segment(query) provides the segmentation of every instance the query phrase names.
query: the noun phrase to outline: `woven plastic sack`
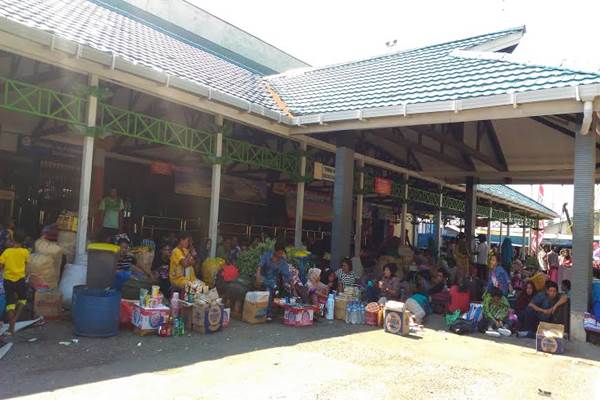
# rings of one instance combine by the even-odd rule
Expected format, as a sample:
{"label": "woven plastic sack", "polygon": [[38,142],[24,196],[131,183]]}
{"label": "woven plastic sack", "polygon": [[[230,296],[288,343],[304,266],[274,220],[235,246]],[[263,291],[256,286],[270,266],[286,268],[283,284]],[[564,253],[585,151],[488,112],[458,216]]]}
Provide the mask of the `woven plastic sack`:
{"label": "woven plastic sack", "polygon": [[35,253],[31,253],[27,266],[30,276],[31,284],[36,290],[39,289],[46,288],[53,289],[57,287],[58,283],[58,278],[56,272],[54,259],[50,255]]}
{"label": "woven plastic sack", "polygon": [[54,288],[57,286],[60,275],[62,260],[63,251],[61,247],[55,242],[49,241],[43,238],[39,238],[35,243],[34,248],[34,252],[45,255],[51,256],[53,260],[55,272],[53,273],[56,275],[55,280]]}

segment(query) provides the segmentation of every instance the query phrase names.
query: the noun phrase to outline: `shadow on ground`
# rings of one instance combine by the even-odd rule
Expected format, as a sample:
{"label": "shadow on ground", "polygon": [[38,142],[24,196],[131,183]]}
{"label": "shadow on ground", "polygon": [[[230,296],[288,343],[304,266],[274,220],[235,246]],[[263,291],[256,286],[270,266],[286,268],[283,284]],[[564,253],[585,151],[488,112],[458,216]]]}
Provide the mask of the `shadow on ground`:
{"label": "shadow on ground", "polygon": [[[278,322],[262,325],[250,325],[237,321],[232,321],[230,326],[222,332],[206,335],[193,332],[183,337],[161,338],[156,336],[140,337],[129,331],[122,331],[115,337],[102,339],[81,337],[78,342],[66,346],[58,343],[74,338],[70,321],[54,321],[42,326],[30,328],[17,334],[14,347],[0,363],[0,398],[28,395],[96,382],[126,377],[137,374],[173,369],[207,361],[278,347],[282,347],[334,338],[342,340],[344,336],[376,330],[368,326],[348,325],[339,321],[322,321],[311,327],[295,328],[287,327]],[[568,343],[567,356],[598,361],[600,357],[600,348],[592,345]],[[468,348],[468,340],[487,340],[535,349],[535,341],[531,339],[501,338],[492,338],[479,334],[464,337],[464,346]],[[422,335],[440,335],[432,330],[445,331],[443,319],[434,315],[428,322],[428,328]],[[416,342],[398,336],[398,346]],[[458,341],[452,341],[447,344],[457,346]],[[315,342],[315,351],[320,348]],[[26,385],[20,383],[26,381]]]}

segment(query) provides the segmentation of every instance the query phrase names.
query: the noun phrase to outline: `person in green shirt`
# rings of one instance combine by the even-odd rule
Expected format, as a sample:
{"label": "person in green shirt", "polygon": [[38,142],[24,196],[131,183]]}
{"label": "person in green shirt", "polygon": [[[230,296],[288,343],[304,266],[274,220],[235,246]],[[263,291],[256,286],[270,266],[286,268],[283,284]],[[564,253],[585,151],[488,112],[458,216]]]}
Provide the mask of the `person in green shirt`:
{"label": "person in green shirt", "polygon": [[110,242],[112,237],[118,235],[122,226],[122,219],[124,207],[124,202],[118,197],[117,188],[111,188],[108,196],[103,198],[99,205],[99,209],[102,213],[102,218],[103,223],[102,228],[102,239]]}
{"label": "person in green shirt", "polygon": [[504,297],[500,289],[493,287],[483,296],[483,315],[478,324],[478,328],[480,332],[492,336],[511,336],[510,323],[508,317],[510,309],[509,303],[506,297]]}

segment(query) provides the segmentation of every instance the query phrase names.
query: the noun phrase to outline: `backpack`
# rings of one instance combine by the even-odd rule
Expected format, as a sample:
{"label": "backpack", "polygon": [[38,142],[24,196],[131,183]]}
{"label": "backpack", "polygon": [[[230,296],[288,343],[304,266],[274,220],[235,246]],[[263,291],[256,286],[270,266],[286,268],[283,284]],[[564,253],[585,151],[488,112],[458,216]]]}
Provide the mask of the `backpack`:
{"label": "backpack", "polygon": [[471,333],[473,332],[473,325],[472,321],[469,321],[463,318],[459,318],[453,322],[448,329],[451,332],[461,335]]}

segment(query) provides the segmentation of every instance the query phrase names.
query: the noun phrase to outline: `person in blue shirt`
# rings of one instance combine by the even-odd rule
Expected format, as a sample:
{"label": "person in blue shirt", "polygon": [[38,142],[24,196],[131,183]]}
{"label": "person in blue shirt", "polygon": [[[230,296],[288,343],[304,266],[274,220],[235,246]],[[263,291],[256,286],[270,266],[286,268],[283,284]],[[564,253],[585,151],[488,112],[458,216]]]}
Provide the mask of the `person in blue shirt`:
{"label": "person in blue shirt", "polygon": [[490,268],[487,287],[485,291],[490,292],[493,287],[499,288],[503,296],[507,296],[509,290],[510,278],[506,270],[498,265],[498,260],[496,255],[492,255],[490,258]]}
{"label": "person in blue shirt", "polygon": [[545,291],[536,294],[528,306],[526,310],[524,321],[524,329],[518,333],[518,337],[525,337],[534,338],[538,326],[540,322],[546,322],[567,325],[569,303],[569,299],[566,294],[559,294],[558,285],[552,281],[547,281],[545,285]]}
{"label": "person in blue shirt", "polygon": [[269,292],[269,300],[267,312],[267,321],[272,321],[272,306],[273,298],[278,288],[281,277],[283,282],[287,282],[291,279],[289,267],[285,257],[285,246],[279,242],[275,246],[274,251],[266,251],[261,257],[259,264],[259,272],[263,285]]}

